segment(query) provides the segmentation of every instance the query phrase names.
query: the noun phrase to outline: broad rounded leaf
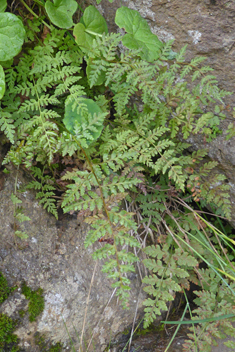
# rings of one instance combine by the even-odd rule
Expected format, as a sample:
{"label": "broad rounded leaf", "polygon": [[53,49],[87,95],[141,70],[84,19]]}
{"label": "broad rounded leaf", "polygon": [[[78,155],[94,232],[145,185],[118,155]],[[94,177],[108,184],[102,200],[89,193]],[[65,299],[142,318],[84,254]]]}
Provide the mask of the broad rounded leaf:
{"label": "broad rounded leaf", "polygon": [[92,46],[93,40],[96,36],[100,36],[101,37],[103,33],[108,33],[108,29],[107,24],[104,18],[103,17],[95,7],[91,5],[86,8],[82,17],[79,23],[75,25],[73,33],[75,40],[78,45],[86,48],[90,48]]}
{"label": "broad rounded leaf", "polygon": [[14,61],[14,58],[9,59],[11,60],[1,61],[0,60],[0,64],[3,68],[7,69],[11,67]]}
{"label": "broad rounded leaf", "polygon": [[1,100],[4,95],[5,91],[5,76],[4,71],[2,66],[0,64],[0,98]]}
{"label": "broad rounded leaf", "polygon": [[[82,110],[80,109],[81,110],[74,109],[74,103],[73,101],[66,104],[65,109],[65,113],[64,117],[63,122],[68,131],[72,134],[75,135],[75,127],[81,127],[81,135],[84,130],[89,124],[89,120],[87,119],[93,118],[95,114],[97,115],[101,113],[102,113],[102,111],[98,105],[92,99],[82,98],[81,100],[80,98],[80,103],[87,108],[87,114],[82,114]],[[103,125],[96,125],[94,130],[90,129],[89,130],[90,135],[92,136],[92,140],[85,137],[87,145],[91,144],[93,141],[98,139],[102,131],[103,127]]]}
{"label": "broad rounded leaf", "polygon": [[47,0],[45,6],[46,11],[52,23],[59,27],[59,28],[68,29],[72,27],[73,26],[73,22],[72,17],[76,10],[78,5],[76,1],[74,0],[54,0],[54,3],[50,2],[52,1]]}
{"label": "broad rounded leaf", "polygon": [[23,44],[25,36],[25,30],[21,20],[17,18],[14,14],[9,13],[0,13],[0,61],[6,61],[11,59],[19,53]]}
{"label": "broad rounded leaf", "polygon": [[151,62],[158,59],[161,47],[163,46],[163,43],[159,40],[157,36],[152,33],[150,28],[146,20],[142,18],[138,11],[134,10],[128,8],[123,6],[124,7],[119,8],[116,13],[115,22],[120,28],[124,28],[127,33],[123,37],[122,41],[125,46],[130,49],[141,49],[140,55],[142,59]]}
{"label": "broad rounded leaf", "polygon": [[7,0],[0,0],[0,13],[1,13],[5,11],[7,6]]}
{"label": "broad rounded leaf", "polygon": [[87,34],[85,31],[86,28],[85,27],[82,23],[79,23],[74,26],[73,34],[75,38],[76,43],[80,46],[87,48],[90,48],[92,45],[92,41],[93,43],[94,36]]}

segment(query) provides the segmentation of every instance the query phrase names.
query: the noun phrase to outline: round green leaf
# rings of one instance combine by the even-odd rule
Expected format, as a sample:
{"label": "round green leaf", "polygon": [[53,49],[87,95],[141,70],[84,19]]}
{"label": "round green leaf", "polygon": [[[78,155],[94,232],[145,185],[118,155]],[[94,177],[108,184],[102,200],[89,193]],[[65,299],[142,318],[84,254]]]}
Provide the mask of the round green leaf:
{"label": "round green leaf", "polygon": [[0,65],[4,68],[7,69],[11,67],[14,61],[14,60],[12,57],[10,60],[4,61],[0,61]]}
{"label": "round green leaf", "polygon": [[[94,141],[98,139],[103,129],[103,125],[99,123],[92,126],[92,121],[95,120],[95,114],[98,115],[103,112],[98,105],[91,99],[81,98],[79,102],[83,108],[78,109],[80,106],[75,106],[74,101],[70,101],[65,107],[65,113],[63,121],[64,125],[71,134],[75,135],[75,127],[81,127],[81,138],[85,138],[87,146]],[[89,140],[88,136],[88,132],[91,137]]]}
{"label": "round green leaf", "polygon": [[52,23],[59,27],[59,28],[68,29],[72,27],[73,26],[73,22],[72,17],[76,10],[78,5],[76,1],[74,0],[54,0],[54,3],[50,2],[52,1],[47,0],[45,6],[46,11]]}
{"label": "round green leaf", "polygon": [[5,11],[7,6],[7,0],[0,0],[0,13],[1,13]]}
{"label": "round green leaf", "polygon": [[92,45],[92,41],[93,43],[94,36],[87,34],[85,31],[86,28],[85,27],[82,23],[79,23],[74,26],[73,34],[75,38],[76,43],[80,46],[87,48],[90,48]]}
{"label": "round green leaf", "polygon": [[78,45],[86,48],[90,48],[92,46],[93,40],[96,36],[98,36],[102,37],[103,32],[104,33],[108,34],[108,29],[107,24],[104,18],[103,17],[95,7],[91,5],[86,8],[82,17],[79,23],[75,25],[73,33],[75,40]]}
{"label": "round green leaf", "polygon": [[2,66],[0,64],[0,98],[1,100],[4,95],[5,91],[5,76],[4,71]]}
{"label": "round green leaf", "polygon": [[143,59],[149,62],[151,62],[158,59],[160,50],[163,45],[156,35],[153,34],[146,20],[142,18],[138,11],[134,10],[128,8],[123,6],[116,11],[115,23],[121,28],[124,28],[127,33],[123,37],[122,41],[125,46],[130,49],[141,49],[140,56]]}
{"label": "round green leaf", "polygon": [[5,12],[7,13],[0,13],[0,61],[6,61],[11,59],[19,53],[23,44],[25,36],[25,30],[22,21],[13,14]]}

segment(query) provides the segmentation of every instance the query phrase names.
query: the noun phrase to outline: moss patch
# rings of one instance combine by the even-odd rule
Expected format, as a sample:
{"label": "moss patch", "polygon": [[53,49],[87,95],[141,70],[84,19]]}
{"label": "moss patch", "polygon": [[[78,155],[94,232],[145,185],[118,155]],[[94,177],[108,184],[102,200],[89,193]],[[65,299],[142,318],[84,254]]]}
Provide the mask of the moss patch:
{"label": "moss patch", "polygon": [[[11,319],[11,318],[4,314],[0,314],[0,352],[11,351],[11,352],[15,352],[19,351],[19,347],[17,346],[18,342],[18,338],[17,337],[13,332],[15,328],[16,324],[16,322]],[[9,287],[6,279],[0,271],[0,304],[1,304],[6,300],[10,293],[16,289],[16,287]]]}
{"label": "moss patch", "polygon": [[22,309],[23,310],[19,310],[19,315],[22,319],[26,313],[26,311]]}
{"label": "moss patch", "polygon": [[62,349],[62,347],[61,343],[57,343],[54,345],[48,346],[48,343],[46,341],[44,336],[39,334],[40,333],[36,333],[34,337],[35,341],[35,343],[39,346],[40,350],[40,352],[60,352]]}
{"label": "moss patch", "polygon": [[6,315],[4,314],[0,314],[0,352],[3,352],[8,350],[12,352],[14,352],[19,351],[19,347],[17,346],[18,340],[17,335],[13,334],[16,324],[13,320]]}
{"label": "moss patch", "polygon": [[6,279],[0,271],[0,304],[4,302],[7,298],[9,295],[15,288],[11,288],[9,287]]}
{"label": "moss patch", "polygon": [[[15,329],[17,322],[12,320],[11,318],[4,314],[0,314],[0,352],[5,352],[9,351],[14,352],[19,352],[21,351],[18,345],[19,340],[17,336],[13,333]],[[35,321],[38,315],[43,311],[44,307],[44,299],[42,295],[44,291],[40,288],[35,291],[31,290],[24,282],[22,285],[22,292],[29,301],[28,311],[29,313],[29,322]],[[35,342],[40,348],[40,352],[59,352],[62,350],[62,346],[59,342],[54,345],[49,345],[45,342],[45,338],[41,337],[38,333],[35,337]],[[5,277],[4,277],[0,271],[0,304],[4,302],[12,291],[13,291],[17,288],[15,287],[10,288]],[[26,311],[20,309],[19,316],[22,317],[25,315]]]}
{"label": "moss patch", "polygon": [[38,290],[34,291],[29,288],[25,283],[23,283],[22,288],[22,292],[29,301],[29,305],[28,309],[29,313],[29,321],[31,322],[35,321],[38,315],[41,314],[44,309],[45,304],[44,303],[44,299],[42,295],[43,293],[43,291],[40,287]]}

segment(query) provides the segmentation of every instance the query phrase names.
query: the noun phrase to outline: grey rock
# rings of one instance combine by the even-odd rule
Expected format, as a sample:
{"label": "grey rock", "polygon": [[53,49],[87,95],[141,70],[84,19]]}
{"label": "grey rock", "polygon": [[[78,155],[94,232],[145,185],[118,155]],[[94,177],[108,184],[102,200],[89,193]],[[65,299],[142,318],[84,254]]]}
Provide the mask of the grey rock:
{"label": "grey rock", "polygon": [[[0,307],[0,312],[4,313],[14,319],[20,319],[19,310],[27,308],[28,303],[21,291],[21,285],[24,280],[31,289],[35,290],[41,287],[44,291],[45,309],[35,322],[29,323],[28,314],[24,316],[15,333],[20,337],[20,345],[26,351],[35,352],[40,350],[35,345],[33,337],[36,332],[41,334],[52,343],[61,342],[66,350],[70,350],[70,335],[76,351],[79,346],[79,337],[82,331],[83,321],[86,308],[86,303],[93,273],[95,263],[91,256],[94,249],[101,244],[97,243],[91,248],[85,250],[83,242],[87,232],[87,226],[71,216],[65,215],[59,222],[39,205],[33,192],[29,191],[17,195],[22,201],[22,205],[25,209],[24,214],[33,219],[22,224],[21,230],[26,231],[29,237],[25,242],[14,238],[13,223],[14,225],[13,208],[10,196],[14,190],[16,170],[12,169],[11,174],[6,176],[5,183],[0,193],[0,270],[7,279],[10,286],[19,286]],[[124,310],[113,293],[112,285],[101,270],[102,264],[98,263],[93,284],[92,284],[85,326],[84,339],[88,345],[91,338],[96,351],[102,351],[110,340],[132,323],[137,308],[139,317],[142,311],[141,304],[145,296],[140,290],[141,285],[138,275],[131,275],[132,285],[129,310]],[[17,184],[24,185],[28,180],[21,170],[17,178]]]}

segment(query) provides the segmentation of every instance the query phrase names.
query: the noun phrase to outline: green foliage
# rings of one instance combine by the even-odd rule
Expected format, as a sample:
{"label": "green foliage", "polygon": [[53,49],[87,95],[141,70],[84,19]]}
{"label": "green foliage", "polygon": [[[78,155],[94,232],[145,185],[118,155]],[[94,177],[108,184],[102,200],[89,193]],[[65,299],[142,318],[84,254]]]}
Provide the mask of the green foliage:
{"label": "green foliage", "polygon": [[72,27],[73,26],[73,22],[72,17],[76,10],[78,5],[75,0],[53,0],[53,2],[47,0],[45,4],[45,8],[48,15],[53,24],[54,24],[60,28],[64,28],[67,29]]}
{"label": "green foliage", "polygon": [[120,7],[116,13],[115,22],[120,28],[124,28],[127,33],[123,36],[122,41],[125,46],[130,49],[140,49],[140,57],[144,60],[151,62],[158,59],[160,54],[160,50],[163,46],[163,43],[159,40],[157,36],[152,33],[150,28],[147,22],[141,16],[138,11],[130,9],[126,7]]}
{"label": "green foliage", "polygon": [[45,335],[41,335],[38,333],[37,332],[34,336],[35,343],[39,346],[40,350],[40,352],[58,352],[62,351],[62,347],[61,343],[57,343],[49,347],[44,336]]}
{"label": "green foliage", "polygon": [[103,33],[108,33],[108,30],[106,22],[102,15],[99,12],[94,6],[88,6],[85,10],[83,15],[81,18],[80,23],[76,24],[74,28],[73,34],[75,38],[76,43],[83,48],[88,48],[88,49],[92,48],[93,38],[94,40],[96,36],[102,36]]}
{"label": "green foliage", "polygon": [[4,302],[12,291],[15,289],[9,287],[6,279],[0,271],[0,304]]}
{"label": "green foliage", "polygon": [[43,208],[47,210],[47,211],[51,213],[58,219],[58,215],[57,208],[55,202],[56,202],[54,198],[53,199],[54,193],[56,189],[54,185],[55,181],[53,178],[48,175],[43,175],[43,171],[40,168],[36,167],[31,167],[32,175],[33,175],[35,179],[27,184],[26,188],[29,189],[34,189],[38,191],[36,197],[36,199],[40,199],[38,204],[43,204]]}
{"label": "green foliage", "polygon": [[29,301],[28,311],[29,313],[29,321],[32,322],[36,320],[37,316],[41,314],[44,309],[44,299],[42,295],[43,294],[43,290],[40,288],[37,290],[36,291],[32,291],[24,282],[22,285],[22,292]]}
{"label": "green foliage", "polygon": [[161,311],[168,310],[166,303],[174,299],[175,292],[179,292],[182,291],[182,287],[189,288],[190,270],[198,265],[197,261],[193,256],[179,248],[171,250],[169,244],[162,245],[164,246],[156,245],[148,246],[145,250],[145,252],[150,258],[143,261],[147,269],[153,273],[149,276],[146,276],[142,281],[147,285],[143,289],[151,296],[143,304],[148,307],[145,310],[145,317],[144,328],[146,328],[156,319],[156,315],[161,315]]}
{"label": "green foliage", "polygon": [[0,12],[4,12],[6,10],[7,4],[7,0],[2,0],[0,6]]}
{"label": "green foliage", "polygon": [[[190,281],[200,283],[198,265],[203,260],[209,265],[211,273],[217,266],[224,273],[230,260],[221,249],[217,233],[207,224],[203,227],[201,218],[190,209],[188,203],[194,201],[217,205],[224,216],[231,217],[228,189],[224,176],[213,172],[216,162],[205,160],[206,150],[190,151],[189,136],[196,135],[209,140],[219,133],[219,122],[225,117],[222,113],[223,98],[229,93],[219,89],[210,67],[201,65],[205,58],[197,57],[186,63],[184,57],[186,46],[178,54],[172,51],[173,40],[163,44],[151,31],[147,23],[136,11],[123,7],[118,9],[115,21],[118,26],[125,29],[125,34],[108,34],[107,24],[96,8],[90,5],[73,29],[74,38],[64,30],[59,30],[43,22],[49,29],[47,36],[41,34],[39,18],[28,23],[27,42],[19,62],[10,64],[5,70],[6,91],[1,101],[0,126],[12,145],[3,163],[11,162],[18,166],[22,165],[30,171],[33,181],[28,184],[27,188],[36,190],[39,203],[57,217],[57,205],[66,213],[76,212],[90,226],[85,241],[86,247],[98,242],[103,243],[93,254],[94,259],[103,259],[103,270],[111,280],[117,294],[126,307],[130,288],[130,275],[138,258],[135,251],[146,243],[146,236],[150,234],[155,245],[146,248],[144,265],[151,272],[144,280],[149,297],[145,303],[145,326],[149,325],[161,311],[167,309],[167,302],[173,299],[175,293],[189,287]],[[70,28],[75,7],[73,0],[46,2],[46,10],[52,22],[61,28]],[[22,290],[29,302],[29,309],[31,322],[42,311],[44,304],[41,290],[33,292],[24,284]],[[17,204],[21,202],[15,192],[12,196],[17,221],[25,221],[25,217]],[[66,3],[71,7],[66,18],[63,7]],[[136,207],[133,211],[124,206],[130,203]],[[144,227],[144,241],[139,232]],[[229,305],[228,312],[233,308]]]}
{"label": "green foliage", "polygon": [[[235,136],[235,127],[234,122],[230,122],[229,124],[226,132],[227,132],[226,140],[227,140]],[[235,118],[235,108],[233,108],[233,118]]]}
{"label": "green foliage", "polygon": [[62,351],[62,345],[59,343],[54,344],[56,345],[51,346],[49,350],[47,351],[50,352],[58,352]]}
{"label": "green foliage", "polygon": [[[16,335],[12,333],[15,330],[16,322],[14,321],[6,315],[4,314],[0,314],[0,352],[2,352],[6,351],[6,349],[10,348],[12,352],[16,352],[20,349],[17,347],[18,339]],[[15,290],[15,287],[9,287],[6,279],[0,271],[0,305],[7,299],[11,292]]]}
{"label": "green foliage", "polygon": [[98,139],[103,129],[103,124],[106,113],[102,113],[102,111],[99,106],[91,99],[83,98],[79,99],[79,103],[70,99],[66,100],[65,105],[65,112],[63,122],[65,126],[69,132],[75,135],[80,142],[83,147],[87,148],[89,144]]}
{"label": "green foliage", "polygon": [[[96,0],[97,4],[101,4],[99,3],[103,0]],[[111,3],[115,0],[107,0]]]}
{"label": "green foliage", "polygon": [[21,20],[19,19],[13,14],[7,12],[5,13],[0,13],[0,20],[1,24],[0,35],[0,61],[6,61],[12,58],[18,54],[21,50],[24,41],[25,31]]}
{"label": "green foliage", "polygon": [[5,92],[5,76],[4,71],[2,66],[0,64],[0,98],[1,100]]}
{"label": "green foliage", "polygon": [[[198,297],[194,301],[199,307],[193,311],[195,314],[193,318],[194,320],[203,319],[220,316],[222,311],[225,314],[235,313],[234,300],[234,296],[232,295],[230,290],[235,288],[234,282],[230,283],[230,289],[226,284],[227,283],[221,281],[215,274],[208,269],[204,270],[199,268],[199,273],[203,278],[203,291],[195,291]],[[223,339],[226,337],[235,337],[235,329],[232,324],[235,318],[229,320],[225,319],[212,322],[208,322],[202,323],[190,328],[191,332],[187,335],[191,338],[184,343],[184,351],[196,351],[198,350],[208,352],[212,351],[212,346],[216,344],[215,338],[219,338]],[[235,345],[234,341],[230,340],[224,343],[228,347],[234,349]]]}
{"label": "green foliage", "polygon": [[14,143],[14,139],[15,127],[13,123],[14,122],[12,118],[11,120],[11,114],[8,112],[1,109],[0,112],[1,112],[0,119],[0,123],[1,131],[3,131],[4,132],[6,136],[13,145]]}
{"label": "green foliage", "polygon": [[6,315],[4,314],[0,314],[0,352],[2,352],[6,351],[7,348],[11,348],[11,351],[14,352],[19,351],[19,349],[16,345],[17,341],[17,337],[13,332],[15,328],[16,323],[10,318]]}

